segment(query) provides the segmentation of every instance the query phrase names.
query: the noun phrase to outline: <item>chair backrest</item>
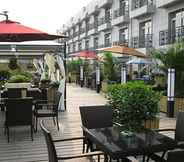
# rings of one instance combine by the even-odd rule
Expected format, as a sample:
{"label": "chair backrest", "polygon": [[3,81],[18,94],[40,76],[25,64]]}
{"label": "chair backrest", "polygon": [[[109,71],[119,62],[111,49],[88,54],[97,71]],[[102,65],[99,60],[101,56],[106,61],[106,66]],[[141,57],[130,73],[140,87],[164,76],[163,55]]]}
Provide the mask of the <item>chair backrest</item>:
{"label": "chair backrest", "polygon": [[32,125],[32,107],[33,103],[32,102],[32,98],[28,97],[30,98],[10,98],[5,100],[6,112],[6,124],[10,126],[10,125],[14,126],[19,125]]}
{"label": "chair backrest", "polygon": [[183,130],[184,126],[184,112],[179,112],[177,116],[176,124],[175,139],[178,141],[184,141],[184,128]]}
{"label": "chair backrest", "polygon": [[8,88],[7,94],[8,98],[21,98],[22,96],[22,89],[20,88]]}
{"label": "chair backrest", "polygon": [[40,123],[41,129],[44,135],[46,142],[48,153],[49,162],[58,162],[57,157],[56,150],[53,142],[52,137],[50,133],[51,132],[47,130],[44,125],[43,120],[41,120]]}
{"label": "chair backrest", "polygon": [[167,162],[183,162],[184,160],[184,151],[180,151],[182,150],[178,151],[174,151],[168,152],[168,155]]}
{"label": "chair backrest", "polygon": [[113,125],[113,120],[112,122],[113,117],[113,113],[111,107],[106,105],[102,105],[98,106],[79,106],[80,110],[82,125],[89,129],[97,128],[110,127]]}

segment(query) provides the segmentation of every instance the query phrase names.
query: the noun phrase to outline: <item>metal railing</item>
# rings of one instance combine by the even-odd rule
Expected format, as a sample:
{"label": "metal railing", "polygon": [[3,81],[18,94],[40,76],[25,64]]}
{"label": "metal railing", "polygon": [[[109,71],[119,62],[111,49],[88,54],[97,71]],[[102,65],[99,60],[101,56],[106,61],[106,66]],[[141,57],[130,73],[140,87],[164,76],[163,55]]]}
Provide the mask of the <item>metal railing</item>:
{"label": "metal railing", "polygon": [[168,30],[164,30],[159,32],[159,45],[161,46],[174,43],[183,39],[184,37],[184,26],[179,26],[175,28],[175,30],[169,32]]}
{"label": "metal railing", "polygon": [[132,1],[132,8],[131,6],[132,10],[134,10],[140,8],[147,5],[153,5],[153,0],[136,0]]}
{"label": "metal railing", "polygon": [[124,16],[129,15],[129,10],[127,5],[125,8],[120,8],[116,10],[114,10],[113,18],[115,19],[121,16]]}
{"label": "metal railing", "polygon": [[148,48],[152,47],[152,34],[148,34],[138,37],[132,37],[131,47],[132,46],[134,48]]}

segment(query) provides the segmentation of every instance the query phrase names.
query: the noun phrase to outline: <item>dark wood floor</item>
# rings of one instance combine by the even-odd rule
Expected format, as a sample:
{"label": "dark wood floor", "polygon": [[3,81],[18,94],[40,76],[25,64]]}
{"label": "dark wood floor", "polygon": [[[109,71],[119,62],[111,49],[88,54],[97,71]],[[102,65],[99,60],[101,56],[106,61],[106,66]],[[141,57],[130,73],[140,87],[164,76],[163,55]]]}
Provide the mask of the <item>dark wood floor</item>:
{"label": "dark wood floor", "polygon": [[[36,162],[41,161],[45,162],[48,161],[47,149],[46,148],[45,140],[41,131],[39,128],[37,133],[34,133],[34,141],[31,141],[30,135],[30,131],[28,127],[15,127],[10,129],[10,142],[8,143],[5,135],[4,134],[3,126],[4,122],[4,112],[0,112],[0,162]],[[98,105],[106,103],[106,99],[101,95],[100,95],[95,92],[88,89],[77,87],[73,85],[68,85],[67,90],[68,88],[67,97],[67,112],[59,112],[59,119],[60,131],[57,131],[57,129],[54,125],[52,120],[46,120],[46,125],[51,131],[54,139],[71,137],[80,136],[82,135],[80,117],[79,112],[79,108],[78,110],[79,105]],[[82,141],[76,141],[74,142],[60,143],[56,145],[58,155],[65,155],[81,153]],[[171,119],[165,118],[162,114],[160,124],[160,128],[173,128],[175,125],[175,119]],[[93,161],[95,160],[79,159],[71,160],[69,162],[82,162]],[[167,135],[173,136],[171,133]]]}

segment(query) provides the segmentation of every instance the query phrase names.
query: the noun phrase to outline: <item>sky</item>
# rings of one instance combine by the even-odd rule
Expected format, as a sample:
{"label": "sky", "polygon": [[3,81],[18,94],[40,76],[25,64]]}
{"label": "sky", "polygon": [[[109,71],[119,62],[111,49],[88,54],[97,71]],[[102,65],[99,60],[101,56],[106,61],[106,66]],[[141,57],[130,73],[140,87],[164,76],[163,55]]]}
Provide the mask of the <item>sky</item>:
{"label": "sky", "polygon": [[[93,0],[0,0],[0,12],[4,11],[8,11],[9,19],[15,21],[17,21],[24,25],[46,32],[53,34],[56,33],[56,30],[61,28],[63,24],[65,24],[69,21],[71,17],[78,13],[82,8],[92,1]],[[1,20],[5,19],[3,18],[5,17],[0,15],[0,20]]]}

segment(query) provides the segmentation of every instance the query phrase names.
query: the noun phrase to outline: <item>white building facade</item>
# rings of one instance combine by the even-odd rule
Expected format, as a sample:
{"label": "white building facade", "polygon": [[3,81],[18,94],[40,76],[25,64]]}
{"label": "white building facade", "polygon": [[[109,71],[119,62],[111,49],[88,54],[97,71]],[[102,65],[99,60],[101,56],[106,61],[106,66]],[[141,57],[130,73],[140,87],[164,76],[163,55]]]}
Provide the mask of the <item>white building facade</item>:
{"label": "white building facade", "polygon": [[100,48],[107,47],[118,44],[124,44],[137,49],[145,54],[149,53],[150,49],[155,48],[167,48],[167,46],[184,37],[184,0],[93,0],[90,4],[86,6],[66,24],[63,25],[62,32],[68,36],[67,45],[67,54],[74,53],[85,50],[95,50]]}

